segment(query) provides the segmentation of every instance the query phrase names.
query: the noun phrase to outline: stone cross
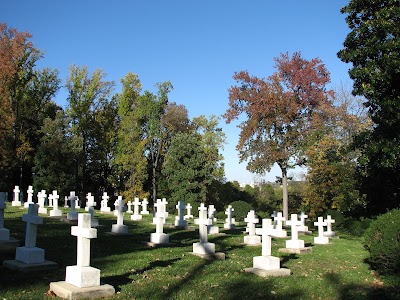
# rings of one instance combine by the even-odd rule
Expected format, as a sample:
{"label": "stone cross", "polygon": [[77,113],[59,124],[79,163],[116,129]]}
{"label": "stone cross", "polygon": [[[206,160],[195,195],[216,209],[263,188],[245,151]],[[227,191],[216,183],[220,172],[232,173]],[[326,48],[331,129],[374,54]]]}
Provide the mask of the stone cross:
{"label": "stone cross", "polygon": [[184,221],[184,215],[185,205],[184,201],[180,200],[176,206],[177,211],[178,209],[178,220],[180,221]]}
{"label": "stone cross", "polygon": [[58,210],[58,203],[59,195],[58,195],[56,190],[53,190],[53,192],[51,196],[52,196],[53,202],[53,206],[54,210]]}
{"label": "stone cross", "polygon": [[318,217],[318,222],[314,222],[314,226],[317,226],[318,228],[318,237],[324,237],[324,226],[327,226],[327,222],[324,222],[323,217]]}
{"label": "stone cross", "polygon": [[89,192],[86,197],[87,200],[85,210],[88,211],[89,211],[89,208],[92,207],[96,206],[97,203],[94,200],[94,196]]}
{"label": "stone cross", "polygon": [[214,221],[215,212],[216,212],[214,205],[209,205],[208,210],[208,218],[213,220]]}
{"label": "stone cross", "polygon": [[277,235],[279,235],[282,231],[283,230],[282,225],[285,220],[286,219],[282,216],[282,212],[278,212],[276,216],[275,218],[274,216],[274,220],[276,223],[276,227]]}
{"label": "stone cross", "polygon": [[19,186],[15,186],[14,191],[13,189],[14,195],[14,200],[12,202],[12,206],[21,206],[20,195],[20,191]]}
{"label": "stone cross", "polygon": [[165,218],[169,217],[168,216],[167,207],[168,201],[167,203],[166,198],[162,198],[162,213],[163,213]]}
{"label": "stone cross", "polygon": [[32,186],[29,186],[27,192],[27,201],[24,205],[25,208],[28,208],[29,206],[29,204],[34,203],[33,200],[33,193],[34,191]]}
{"label": "stone cross", "polygon": [[82,213],[78,215],[78,226],[71,226],[71,235],[76,236],[77,238],[77,266],[84,267],[90,266],[90,239],[97,238],[97,230],[92,228],[91,227],[91,215],[86,213],[82,214]]}
{"label": "stone cross", "polygon": [[134,202],[132,203],[134,207],[133,214],[135,215],[139,215],[139,206],[141,205],[141,201],[140,203],[139,198],[135,197],[134,200]]}
{"label": "stone cross", "polygon": [[326,233],[327,237],[329,235],[333,235],[332,226],[333,223],[335,223],[335,220],[331,218],[331,215],[328,215],[325,221],[326,223],[327,229]]}
{"label": "stone cross", "polygon": [[132,202],[130,200],[127,202],[127,206],[128,208],[126,212],[129,213],[133,213],[132,208],[131,210],[132,206]]}
{"label": "stone cross", "polygon": [[162,217],[158,217],[160,216],[153,218],[153,225],[155,222],[156,228],[156,234],[162,234],[163,232],[163,224],[165,223],[165,219]]}
{"label": "stone cross", "polygon": [[65,196],[64,201],[64,207],[68,207],[68,202],[67,204],[68,199],[68,196]]}
{"label": "stone cross", "polygon": [[191,211],[192,207],[190,203],[189,203],[186,205],[187,213],[185,216],[185,219],[188,219],[193,218],[193,214],[192,216]]}
{"label": "stone cross", "polygon": [[36,247],[37,229],[37,225],[39,224],[43,224],[43,218],[39,216],[38,217],[38,212],[39,206],[36,204],[30,204],[28,210],[28,214],[24,214],[22,217],[22,221],[26,222],[26,230],[25,243],[25,247],[29,248],[33,248]]}
{"label": "stone cross", "polygon": [[75,209],[79,209],[80,207],[80,201],[78,196],[76,196],[75,201]]}
{"label": "stone cross", "polygon": [[271,237],[274,233],[274,226],[271,219],[263,219],[262,222],[262,228],[258,228],[256,229],[256,233],[257,235],[261,235],[262,239],[262,256],[271,256],[271,248],[272,246]]}
{"label": "stone cross", "polygon": [[48,196],[49,203],[48,204],[49,207],[53,207],[53,196],[54,195],[50,194]]}
{"label": "stone cross", "polygon": [[77,197],[76,198],[75,193],[76,192],[72,191],[71,190],[69,198],[71,207],[71,212],[76,212],[75,207],[76,209],[76,204],[75,204]]}
{"label": "stone cross", "polygon": [[104,192],[102,197],[101,206],[101,211],[106,211],[108,207],[108,201],[110,197],[107,194],[107,192]]}
{"label": "stone cross", "polygon": [[125,225],[123,224],[124,216],[124,210],[125,212],[124,206],[124,202],[122,198],[122,196],[118,196],[116,208],[113,214],[117,216],[117,225]]}
{"label": "stone cross", "polygon": [[290,226],[291,226],[291,239],[294,240],[298,240],[298,226],[301,225],[301,221],[298,220],[297,214],[291,214],[291,217],[290,221],[286,221],[286,224]]}
{"label": "stone cross", "polygon": [[212,220],[207,218],[207,207],[204,206],[204,202],[203,204],[202,202],[198,209],[199,211],[199,217],[198,222],[199,228],[200,242],[203,243],[207,243],[208,241],[208,236],[207,226],[212,225]]}
{"label": "stone cross", "polygon": [[165,209],[167,202],[164,202],[165,198],[163,198],[162,202],[161,199],[157,199],[157,203],[153,205],[156,209],[156,213],[155,216],[158,217],[158,216],[163,218],[167,218],[168,216],[168,214]]}
{"label": "stone cross", "polygon": [[141,214],[149,214],[149,211],[147,209],[148,202],[147,198],[144,198],[142,202],[142,209]]}
{"label": "stone cross", "polygon": [[232,215],[234,210],[232,206],[230,205],[229,204],[227,209],[226,209],[225,213],[227,216],[226,223],[231,224],[232,224]]}
{"label": "stone cross", "polygon": [[44,202],[43,207],[46,205],[47,199],[46,200],[47,197],[46,190],[41,190],[41,194],[43,198],[43,204]]}
{"label": "stone cross", "polygon": [[255,211],[254,210],[250,210],[247,215],[247,217],[243,220],[247,223],[247,227],[250,229],[248,231],[250,236],[254,236],[256,234],[255,231],[255,223],[256,225],[259,221],[258,217],[255,215]]}

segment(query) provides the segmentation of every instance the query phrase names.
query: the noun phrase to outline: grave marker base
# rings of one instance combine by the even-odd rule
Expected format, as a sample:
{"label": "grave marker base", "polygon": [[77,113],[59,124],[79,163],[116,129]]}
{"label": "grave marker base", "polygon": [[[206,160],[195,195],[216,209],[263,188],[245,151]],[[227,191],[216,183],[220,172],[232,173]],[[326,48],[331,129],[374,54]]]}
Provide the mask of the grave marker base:
{"label": "grave marker base", "polygon": [[298,231],[298,234],[301,235],[301,234],[306,235],[312,235],[312,231]]}
{"label": "grave marker base", "polygon": [[156,243],[152,242],[142,241],[141,243],[146,245],[148,247],[152,248],[156,248],[171,247],[177,245],[174,243]]}
{"label": "grave marker base", "polygon": [[14,252],[16,248],[20,246],[20,241],[13,238],[8,239],[10,240],[0,240],[0,252]]}
{"label": "grave marker base", "polygon": [[115,294],[115,290],[113,286],[106,284],[94,287],[90,287],[82,288],[77,287],[64,281],[57,282],[50,282],[50,290],[59,297],[66,299],[93,299],[105,297],[109,297]]}
{"label": "grave marker base", "polygon": [[11,205],[12,203],[12,206],[21,206],[21,201],[12,201]]}
{"label": "grave marker base", "polygon": [[260,236],[254,235],[255,236],[251,236],[247,235],[249,236],[244,236],[244,244],[249,245],[259,245],[261,244],[261,240]]}
{"label": "grave marker base", "polygon": [[16,253],[15,260],[22,262],[26,264],[33,264],[42,263],[46,260],[44,259],[45,253],[44,249],[36,247],[30,247],[32,248],[27,247],[23,246],[25,247],[20,247],[16,248]]}
{"label": "grave marker base", "polygon": [[193,253],[195,254],[208,255],[215,254],[215,244],[213,243],[207,242],[205,243],[200,242],[196,243],[193,243]]}
{"label": "grave marker base", "polygon": [[88,266],[80,266],[75,265],[71,266],[66,266],[66,277],[65,281],[68,283],[80,288],[91,287],[95,287],[100,286],[100,270],[96,268]]}
{"label": "grave marker base", "polygon": [[50,213],[50,217],[61,217],[62,215],[62,211],[60,210],[51,210]]}
{"label": "grave marker base", "polygon": [[280,258],[272,256],[256,256],[254,257],[253,258],[253,268],[257,269],[270,270],[276,270],[280,269]]}
{"label": "grave marker base", "polygon": [[217,226],[207,226],[207,231],[209,235],[218,234],[219,232],[219,227]]}
{"label": "grave marker base", "polygon": [[131,215],[130,219],[134,221],[137,221],[142,220],[142,215]]}
{"label": "grave marker base", "polygon": [[25,273],[35,272],[49,270],[53,270],[58,268],[58,264],[54,262],[46,260],[43,261],[45,262],[33,264],[28,264],[15,260],[6,260],[4,261],[3,262],[3,267],[5,267],[11,270],[14,270],[19,271]]}
{"label": "grave marker base", "polygon": [[160,244],[168,244],[169,242],[169,235],[165,233],[151,233],[150,237],[150,241],[151,243]]}
{"label": "grave marker base", "polygon": [[194,255],[206,260],[225,260],[225,253],[221,252],[218,252],[210,254],[202,254],[198,253],[190,252],[190,254]]}
{"label": "grave marker base", "polygon": [[332,237],[330,238],[335,237],[335,232],[329,232],[331,233],[325,232],[324,231],[324,236],[327,237]]}
{"label": "grave marker base", "polygon": [[272,235],[272,237],[277,238],[286,238],[287,236],[287,231],[282,231],[280,232],[276,232],[276,234]]}
{"label": "grave marker base", "polygon": [[247,273],[252,273],[258,276],[263,277],[279,277],[290,276],[291,274],[291,270],[289,269],[281,268],[277,270],[268,270],[253,268],[246,268],[245,271]]}
{"label": "grave marker base", "polygon": [[307,253],[312,252],[312,247],[306,247],[302,248],[280,248],[278,251],[282,253],[299,254]]}
{"label": "grave marker base", "polygon": [[47,208],[42,208],[41,206],[38,210],[39,215],[40,214],[44,214],[47,215]]}
{"label": "grave marker base", "polygon": [[314,237],[314,244],[329,244],[329,238],[327,237],[321,237],[317,236],[319,237]]}
{"label": "grave marker base", "polygon": [[225,223],[224,225],[224,229],[231,230],[237,229],[236,228],[235,224],[231,224]]}
{"label": "grave marker base", "polygon": [[112,226],[111,233],[118,234],[126,234],[130,233],[128,231],[128,227],[127,225],[123,225],[113,224]]}

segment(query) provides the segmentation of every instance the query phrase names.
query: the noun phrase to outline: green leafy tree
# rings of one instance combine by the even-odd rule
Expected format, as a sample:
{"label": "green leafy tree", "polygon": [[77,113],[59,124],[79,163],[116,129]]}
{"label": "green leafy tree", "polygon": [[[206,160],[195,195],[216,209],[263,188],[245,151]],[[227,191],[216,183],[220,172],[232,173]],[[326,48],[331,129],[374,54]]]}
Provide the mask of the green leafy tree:
{"label": "green leafy tree", "polygon": [[285,53],[275,59],[277,72],[265,79],[249,75],[247,71],[236,73],[233,77],[237,82],[237,86],[232,86],[229,90],[229,108],[224,116],[228,124],[244,113],[246,119],[238,126],[241,130],[239,141],[237,147],[241,161],[248,161],[247,169],[256,173],[263,174],[271,168],[276,162],[282,171],[283,193],[283,215],[288,218],[287,170],[303,163],[303,150],[306,143],[312,122],[312,117],[320,104],[328,102],[328,98],[333,95],[332,91],[327,91],[326,85],[330,80],[329,74],[325,67],[319,59],[306,60],[301,57],[300,53],[294,53],[292,57]]}
{"label": "green leafy tree", "polygon": [[70,133],[70,127],[69,120],[64,111],[59,110],[54,119],[46,118],[43,125],[39,131],[42,135],[39,146],[35,154],[34,160],[35,164],[33,171],[33,182],[34,190],[39,190],[44,189],[48,191],[57,190],[62,195],[68,195],[70,191],[74,189],[76,180],[75,166],[77,163],[77,153],[79,150],[80,141]]}
{"label": "green leafy tree", "polygon": [[338,56],[342,61],[352,64],[348,74],[354,81],[353,94],[366,97],[365,105],[368,109],[370,117],[374,123],[373,130],[359,135],[357,142],[362,154],[359,160],[359,170],[362,192],[367,194],[368,213],[372,215],[381,213],[391,208],[398,207],[400,198],[400,180],[398,174],[400,170],[400,108],[398,104],[400,100],[400,62],[399,58],[400,46],[400,2],[395,0],[365,0],[351,0],[348,5],[342,8],[341,12],[346,15],[346,22],[351,30],[344,42],[344,48],[338,52]]}
{"label": "green leafy tree", "polygon": [[82,193],[82,198],[91,189],[95,189],[97,193],[106,187],[93,186],[93,182],[90,178],[98,178],[101,173],[100,168],[96,165],[105,157],[102,155],[108,151],[99,148],[102,146],[101,141],[105,136],[104,127],[100,124],[101,116],[104,111],[108,111],[107,107],[110,105],[110,98],[114,83],[103,80],[106,74],[102,70],[98,69],[90,75],[87,67],[79,67],[74,65],[70,67],[70,74],[67,80],[66,87],[69,93],[67,100],[69,105],[67,113],[71,120],[71,131],[81,141],[79,157],[79,162],[76,166],[77,180],[77,191]]}
{"label": "green leafy tree", "polygon": [[115,157],[115,161],[119,168],[119,179],[122,185],[123,191],[122,193],[125,198],[132,199],[136,196],[139,197],[147,197],[149,193],[144,191],[144,184],[148,176],[147,171],[147,161],[144,154],[146,142],[143,137],[142,126],[145,120],[139,110],[141,88],[141,83],[137,75],[129,72],[121,81],[122,85],[122,90],[121,94],[117,95],[119,124],[118,135],[118,139]]}
{"label": "green leafy tree", "polygon": [[196,202],[198,203],[206,200],[206,186],[210,183],[212,168],[207,159],[207,155],[200,134],[193,132],[195,133],[177,133],[174,137],[169,148],[169,153],[164,164],[162,172],[164,176],[166,176],[171,192],[171,202],[182,200],[189,202]]}

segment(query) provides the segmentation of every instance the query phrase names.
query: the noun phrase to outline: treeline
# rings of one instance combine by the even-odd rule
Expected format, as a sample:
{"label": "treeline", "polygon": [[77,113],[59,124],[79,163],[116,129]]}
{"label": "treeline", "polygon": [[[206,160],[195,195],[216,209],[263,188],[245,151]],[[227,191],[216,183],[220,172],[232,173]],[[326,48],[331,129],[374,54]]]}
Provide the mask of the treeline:
{"label": "treeline", "polygon": [[139,77],[131,72],[121,79],[122,89],[119,93],[114,93],[115,83],[106,80],[106,73],[100,69],[90,73],[87,67],[72,66],[65,84],[68,94],[65,109],[52,101],[62,85],[57,70],[34,68],[42,53],[32,45],[30,33],[22,33],[1,23],[0,28],[1,65],[0,70],[0,124],[1,128],[0,145],[0,173],[0,190],[10,192],[18,184],[23,192],[33,183],[34,189],[56,190],[65,195],[74,190],[83,200],[87,192],[98,195],[106,191],[110,194],[122,195],[129,200],[135,196],[153,199],[162,196],[177,200],[182,198],[186,200],[212,201],[216,194],[211,189],[213,182],[224,180],[224,170],[219,150],[226,138],[218,125],[219,118],[215,116],[201,116],[189,119],[185,106],[170,102],[168,96],[173,87],[170,82],[156,83],[156,92],[143,91]]}

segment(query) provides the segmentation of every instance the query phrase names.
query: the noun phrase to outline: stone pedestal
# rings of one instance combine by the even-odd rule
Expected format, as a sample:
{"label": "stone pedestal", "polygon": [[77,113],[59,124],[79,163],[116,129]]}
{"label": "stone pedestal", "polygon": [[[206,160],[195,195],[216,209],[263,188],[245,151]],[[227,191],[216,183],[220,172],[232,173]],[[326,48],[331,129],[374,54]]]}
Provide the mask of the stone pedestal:
{"label": "stone pedestal", "polygon": [[50,211],[50,217],[61,217],[62,215],[62,211],[58,209],[54,209]]}
{"label": "stone pedestal", "polygon": [[142,215],[138,214],[140,215],[136,215],[135,214],[131,215],[130,219],[134,221],[137,221],[142,220]]}
{"label": "stone pedestal", "polygon": [[207,226],[207,230],[208,234],[212,235],[213,234],[218,234],[219,232],[219,227],[217,226],[211,225],[213,226]]}
{"label": "stone pedestal", "polygon": [[38,212],[39,214],[43,214],[47,215],[47,208],[43,207],[39,207]]}
{"label": "stone pedestal", "polygon": [[0,228],[0,242],[5,241],[10,239],[10,233],[9,229],[5,228]]}
{"label": "stone pedestal", "polygon": [[234,223],[224,223],[224,229],[232,230],[237,228],[236,227]]}
{"label": "stone pedestal", "polygon": [[280,260],[278,257],[270,256],[255,256],[257,257],[253,257],[253,268],[261,269],[266,270],[275,270],[280,269]]}
{"label": "stone pedestal", "polygon": [[16,255],[15,260],[28,264],[36,264],[43,263],[45,259],[44,258],[45,253],[44,249],[36,247],[29,248],[27,247],[20,247],[16,248]]}
{"label": "stone pedestal", "polygon": [[197,243],[193,243],[193,253],[200,254],[214,254],[215,252],[215,244],[213,243],[207,242],[203,243],[199,242]]}
{"label": "stone pedestal", "polygon": [[94,287],[79,288],[64,281],[58,282],[50,282],[50,290],[59,297],[66,299],[94,299],[106,297],[110,297],[115,294],[115,290],[112,286],[107,284]]}
{"label": "stone pedestal", "polygon": [[71,221],[75,221],[78,220],[78,213],[76,211],[72,211],[67,214],[67,219]]}
{"label": "stone pedestal", "polygon": [[260,236],[254,235],[246,235],[248,236],[244,236],[244,243],[248,245],[258,245],[261,243],[261,239]]}
{"label": "stone pedestal", "polygon": [[101,212],[110,213],[111,212],[111,208],[109,207],[102,207],[101,210]]}
{"label": "stone pedestal", "polygon": [[314,244],[329,244],[329,238],[324,236],[320,237],[322,236],[317,236],[319,237],[314,237]]}
{"label": "stone pedestal", "polygon": [[66,277],[65,281],[70,284],[71,284],[80,288],[89,287],[95,287],[100,286],[100,270],[89,266],[79,266],[76,265],[72,266],[66,266]]}
{"label": "stone pedestal", "polygon": [[188,226],[188,224],[187,220],[182,220],[176,219],[175,222],[175,227],[177,227],[184,228]]}
{"label": "stone pedestal", "polygon": [[112,228],[111,233],[120,234],[128,234],[128,226],[126,225],[112,224]]}
{"label": "stone pedestal", "polygon": [[14,206],[21,206],[22,205],[21,201],[12,201],[11,205]]}
{"label": "stone pedestal", "polygon": [[169,235],[164,233],[151,233],[150,238],[150,242],[156,244],[168,244],[169,242]]}
{"label": "stone pedestal", "polygon": [[330,231],[332,232],[325,232],[322,234],[326,237],[335,237],[336,236],[334,231]]}
{"label": "stone pedestal", "polygon": [[298,249],[303,248],[305,247],[304,240],[287,240],[286,243],[286,248],[294,249]]}

